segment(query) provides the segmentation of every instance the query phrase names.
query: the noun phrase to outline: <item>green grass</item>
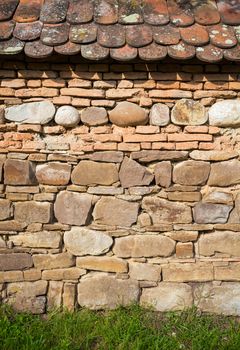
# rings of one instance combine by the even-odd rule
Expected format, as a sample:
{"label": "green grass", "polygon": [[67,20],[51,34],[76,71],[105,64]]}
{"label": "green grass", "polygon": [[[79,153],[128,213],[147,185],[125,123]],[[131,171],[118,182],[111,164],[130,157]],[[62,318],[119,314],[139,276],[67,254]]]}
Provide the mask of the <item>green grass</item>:
{"label": "green grass", "polygon": [[219,316],[201,315],[194,309],[179,313],[170,313],[164,314],[142,309],[136,305],[129,308],[120,308],[114,311],[104,312],[96,312],[83,310],[73,313],[66,313],[54,312],[44,318],[27,314],[17,314],[7,307],[0,308],[0,350],[83,350],[87,349],[116,350],[176,350],[180,349],[193,350],[240,350],[240,323],[236,318]]}

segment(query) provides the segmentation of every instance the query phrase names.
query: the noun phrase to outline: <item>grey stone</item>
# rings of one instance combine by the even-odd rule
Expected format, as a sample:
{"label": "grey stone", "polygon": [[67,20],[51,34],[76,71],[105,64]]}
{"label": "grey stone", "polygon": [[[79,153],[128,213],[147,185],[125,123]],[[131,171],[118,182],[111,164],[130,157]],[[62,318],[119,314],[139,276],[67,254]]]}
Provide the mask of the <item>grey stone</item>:
{"label": "grey stone", "polygon": [[88,126],[98,126],[103,125],[108,123],[108,117],[106,109],[102,107],[88,107],[84,109],[81,114],[81,119],[82,123]]}
{"label": "grey stone", "polygon": [[222,127],[226,127],[230,126],[235,127],[240,125],[240,100],[236,99],[237,100],[226,100],[217,102],[212,106],[210,107],[209,112],[209,121],[210,125],[212,125]]}
{"label": "grey stone", "polygon": [[153,181],[154,177],[145,167],[139,164],[135,161],[127,157],[125,157],[122,163],[119,174],[120,181],[123,188],[126,188],[136,186],[147,186]]}
{"label": "grey stone", "polygon": [[77,109],[71,106],[61,106],[57,111],[55,117],[55,122],[59,125],[63,126],[67,128],[70,127],[74,127],[79,124],[80,120],[80,115]]}
{"label": "grey stone", "polygon": [[152,125],[162,126],[166,126],[170,121],[170,114],[169,107],[165,104],[161,103],[157,103],[152,106],[149,116],[151,126]]}
{"label": "grey stone", "polygon": [[193,209],[193,215],[195,223],[201,224],[210,223],[226,223],[228,219],[230,211],[232,210],[232,206],[230,205],[218,204],[208,203],[198,202]]}

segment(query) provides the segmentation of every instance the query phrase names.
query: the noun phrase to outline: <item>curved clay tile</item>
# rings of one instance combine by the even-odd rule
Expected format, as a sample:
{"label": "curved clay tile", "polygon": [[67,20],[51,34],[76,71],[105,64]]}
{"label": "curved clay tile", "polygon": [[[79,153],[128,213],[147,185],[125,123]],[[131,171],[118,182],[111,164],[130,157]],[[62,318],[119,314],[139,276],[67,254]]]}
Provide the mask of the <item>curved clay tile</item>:
{"label": "curved clay tile", "polygon": [[168,47],[168,55],[173,58],[176,59],[190,59],[194,57],[195,55],[195,47],[189,45],[184,43],[185,42],[180,42],[180,43],[176,45],[172,45]]}
{"label": "curved clay tile", "polygon": [[116,0],[97,0],[95,1],[95,5],[94,18],[96,23],[103,24],[113,24],[118,22],[118,1]]}
{"label": "curved clay tile", "polygon": [[155,43],[151,43],[151,44],[144,47],[138,49],[138,53],[140,58],[147,61],[157,60],[161,60],[165,58],[167,55],[167,47],[165,46],[159,45]]}
{"label": "curved clay tile", "polygon": [[[212,25],[216,24],[220,22],[220,17],[216,4],[217,3],[213,0],[205,0],[207,1],[203,1],[197,2],[197,6],[193,7],[193,10],[195,21],[200,24],[205,25]],[[193,0],[193,3],[197,1]]]}
{"label": "curved clay tile", "polygon": [[93,13],[94,9],[92,1],[86,0],[69,0],[69,5],[66,18],[69,23],[74,24],[79,24],[86,23],[91,21],[93,17]]}
{"label": "curved clay tile", "polygon": [[23,42],[16,38],[12,38],[9,40],[0,42],[0,54],[11,55],[20,53],[23,50],[24,46],[24,42]]}
{"label": "curved clay tile", "polygon": [[97,26],[93,23],[89,23],[87,24],[73,25],[70,27],[69,38],[71,42],[78,43],[83,43],[85,44],[90,43],[95,41],[97,37]]}
{"label": "curved clay tile", "polygon": [[39,38],[41,34],[43,24],[39,21],[35,21],[37,22],[23,23],[16,23],[16,25],[13,33],[14,37],[15,37],[21,40],[26,41],[35,40]]}
{"label": "curved clay tile", "polygon": [[168,23],[169,21],[169,15],[166,0],[145,0],[143,4],[143,11],[144,21],[149,24],[154,25],[164,25]]}
{"label": "curved clay tile", "polygon": [[19,0],[1,0],[0,5],[0,21],[2,21],[10,19],[13,15],[19,2]]}
{"label": "curved clay tile", "polygon": [[231,61],[240,61],[240,44],[239,44],[233,48],[229,49],[225,49],[224,52],[224,58],[227,59]]}
{"label": "curved clay tile", "polygon": [[196,57],[202,61],[212,63],[221,61],[223,57],[223,51],[222,49],[217,47],[210,44],[202,47],[197,47],[196,50]]}
{"label": "curved clay tile", "polygon": [[14,26],[15,26],[15,22],[13,21],[7,21],[3,22],[0,22],[0,40],[5,40],[10,38],[13,32]]}
{"label": "curved clay tile", "polygon": [[91,60],[99,61],[107,58],[109,54],[109,49],[105,48],[101,46],[97,43],[92,43],[94,44],[82,45],[81,48],[81,53],[84,58]]}
{"label": "curved clay tile", "polygon": [[37,21],[39,19],[41,8],[43,1],[44,0],[30,0],[32,1],[26,0],[20,0],[20,2],[16,10],[14,17],[15,22],[25,23]]}
{"label": "curved clay tile", "polygon": [[240,2],[237,0],[227,0],[229,1],[223,0],[217,0],[217,4],[223,23],[231,25],[239,25],[240,23]]}
{"label": "curved clay tile", "polygon": [[69,41],[68,42],[62,45],[59,45],[54,47],[54,51],[58,53],[58,54],[67,55],[74,55],[78,54],[81,50],[81,46],[78,44],[73,43]]}
{"label": "curved clay tile", "polygon": [[126,31],[126,41],[130,46],[137,47],[142,47],[147,45],[151,43],[153,38],[152,35],[152,31],[150,26],[146,25],[130,25],[132,26],[127,26]]}
{"label": "curved clay tile", "polygon": [[179,43],[180,39],[180,35],[179,28],[174,27],[172,24],[169,24],[165,26],[154,27],[153,30],[153,37],[155,41],[156,42],[163,45],[174,45]]}
{"label": "curved clay tile", "polygon": [[209,35],[207,30],[203,26],[198,24],[195,24],[189,27],[181,28],[180,29],[180,33],[183,41],[187,43],[188,44],[195,46],[200,46],[208,43],[209,41]]}
{"label": "curved clay tile", "polygon": [[51,56],[51,55],[53,52],[53,47],[45,45],[39,40],[38,41],[34,41],[32,42],[26,43],[24,50],[25,54],[28,56],[32,58],[45,58]]}
{"label": "curved clay tile", "polygon": [[233,27],[221,24],[217,24],[219,25],[215,25],[208,28],[209,32],[210,40],[212,44],[221,48],[230,48],[236,45],[237,41]]}
{"label": "curved clay tile", "polygon": [[49,46],[60,45],[65,43],[68,41],[69,33],[69,24],[65,23],[61,23],[63,24],[45,24],[43,27],[40,39],[43,43],[44,44]]}
{"label": "curved clay tile", "polygon": [[141,8],[141,0],[118,0],[119,6],[119,12],[118,10],[119,15],[118,22],[124,24],[136,24],[143,23],[143,16]]}
{"label": "curved clay tile", "polygon": [[126,45],[121,48],[111,49],[110,50],[110,54],[111,58],[112,58],[119,61],[127,61],[135,59],[137,57],[138,53],[137,49],[126,44]]}
{"label": "curved clay tile", "polygon": [[125,28],[124,26],[119,24],[114,24],[116,25],[106,25],[108,26],[102,25],[98,26],[98,31],[97,40],[99,44],[105,47],[112,48],[116,48],[125,45],[126,40],[125,33]]}
{"label": "curved clay tile", "polygon": [[167,0],[169,14],[170,16],[170,20],[175,26],[179,26],[183,27],[188,26],[194,23],[194,19],[193,14],[191,10],[191,5],[189,1],[185,1]]}
{"label": "curved clay tile", "polygon": [[68,0],[45,0],[41,10],[40,19],[42,22],[47,23],[53,23],[51,24],[58,23],[64,21],[67,13],[68,5]]}

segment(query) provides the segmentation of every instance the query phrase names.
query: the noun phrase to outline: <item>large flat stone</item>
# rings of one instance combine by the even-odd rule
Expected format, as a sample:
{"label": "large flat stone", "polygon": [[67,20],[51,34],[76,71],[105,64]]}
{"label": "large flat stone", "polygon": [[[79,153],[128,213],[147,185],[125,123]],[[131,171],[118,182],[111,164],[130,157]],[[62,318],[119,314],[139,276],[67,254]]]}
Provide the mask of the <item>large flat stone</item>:
{"label": "large flat stone", "polygon": [[11,236],[10,240],[14,245],[19,246],[30,248],[59,248],[62,239],[60,233],[56,231],[40,231],[42,232],[37,232],[29,233],[25,232],[15,236]]}
{"label": "large flat stone", "polygon": [[214,231],[216,232],[211,232],[207,234],[201,235],[198,242],[199,252],[200,255],[209,256],[211,256],[215,254],[215,253],[219,253],[226,254],[237,257],[240,257],[240,237],[238,233],[230,231]]}
{"label": "large flat stone", "polygon": [[0,220],[4,220],[9,218],[11,215],[11,210],[12,206],[10,201],[6,199],[0,199]]}
{"label": "large flat stone", "polygon": [[32,162],[26,161],[28,160],[7,159],[4,165],[4,183],[8,185],[32,185],[37,183],[35,175],[35,169]]}
{"label": "large flat stone", "polygon": [[212,164],[209,178],[208,183],[209,186],[222,186],[222,187],[234,185],[240,183],[240,161],[236,159]]}
{"label": "large flat stone", "polygon": [[142,150],[140,151],[134,152],[133,151],[131,155],[132,159],[138,160],[143,163],[148,163],[156,161],[173,160],[171,161],[178,160],[183,160],[187,158],[188,154],[188,152],[184,151],[168,151],[148,150]]}
{"label": "large flat stone", "polygon": [[133,103],[125,101],[124,102],[120,102],[113,110],[109,112],[109,117],[111,122],[116,125],[123,127],[132,126],[142,125],[146,124],[148,120],[148,116],[145,110],[137,105]]}
{"label": "large flat stone", "polygon": [[189,99],[180,99],[182,100],[176,102],[175,106],[173,107],[171,115],[171,119],[174,124],[181,125],[201,125],[206,123],[208,119],[208,114],[205,108],[200,102]]}
{"label": "large flat stone", "polygon": [[110,225],[125,226],[129,227],[137,221],[139,205],[138,203],[129,202],[120,199],[107,197],[102,197],[95,206],[93,213],[94,220],[96,224]]}
{"label": "large flat stone", "polygon": [[173,171],[173,182],[183,185],[204,185],[206,182],[208,178],[210,171],[210,163],[200,161],[186,160],[188,161],[181,162],[174,166]]}
{"label": "large flat stone", "polygon": [[232,210],[232,206],[231,205],[219,204],[210,203],[198,202],[193,209],[193,212],[194,222],[199,224],[216,223],[226,223],[228,219],[230,211]]}
{"label": "large flat stone", "polygon": [[59,186],[66,185],[69,183],[71,171],[71,167],[70,165],[58,162],[50,162],[45,164],[41,164],[36,167],[36,175],[37,179],[40,184],[51,185]]}
{"label": "large flat stone", "polygon": [[161,268],[159,265],[146,263],[130,262],[129,265],[129,275],[131,279],[134,279],[140,281],[153,281],[158,282],[161,278]]}
{"label": "large flat stone", "polygon": [[75,262],[74,258],[71,254],[67,253],[61,253],[57,254],[37,254],[33,255],[33,257],[34,267],[43,270],[47,269],[52,269],[65,268],[74,266]]}
{"label": "large flat stone", "polygon": [[213,270],[213,265],[210,263],[195,262],[197,263],[177,263],[165,264],[162,268],[162,277],[164,281],[171,282],[194,282],[211,281],[214,279]]}
{"label": "large flat stone", "polygon": [[86,257],[78,257],[76,261],[76,266],[83,269],[91,270],[108,272],[123,273],[128,271],[128,266],[127,262],[122,259],[121,259],[114,257],[103,256],[99,257],[93,256],[88,256]]}
{"label": "large flat stone", "polygon": [[154,176],[143,166],[139,164],[135,161],[127,157],[125,157],[122,163],[119,174],[120,181],[123,188],[126,188],[136,186],[148,186],[153,180]]}
{"label": "large flat stone", "polygon": [[215,150],[203,151],[199,150],[195,150],[191,152],[189,156],[193,159],[195,160],[210,161],[223,161],[238,157],[239,155],[237,151],[233,151]]}
{"label": "large flat stone", "polygon": [[222,127],[235,127],[240,125],[240,101],[238,100],[223,100],[225,101],[220,101],[215,103],[209,110],[209,121],[210,125],[212,125]]}
{"label": "large flat stone", "polygon": [[0,271],[22,270],[29,268],[31,268],[33,265],[33,261],[31,255],[26,253],[12,253],[8,254],[0,254]]}
{"label": "large flat stone", "polygon": [[104,275],[99,275],[83,279],[81,281],[78,285],[78,302],[81,307],[85,307],[96,310],[103,309],[113,309],[121,305],[124,306],[130,305],[137,302],[139,295],[139,289],[137,281],[115,279],[115,277]]}
{"label": "large flat stone", "polygon": [[45,202],[27,201],[25,202],[19,202],[15,203],[15,207],[14,216],[15,220],[26,223],[30,224],[33,223],[48,223],[51,221],[52,215],[52,207],[51,203]]}

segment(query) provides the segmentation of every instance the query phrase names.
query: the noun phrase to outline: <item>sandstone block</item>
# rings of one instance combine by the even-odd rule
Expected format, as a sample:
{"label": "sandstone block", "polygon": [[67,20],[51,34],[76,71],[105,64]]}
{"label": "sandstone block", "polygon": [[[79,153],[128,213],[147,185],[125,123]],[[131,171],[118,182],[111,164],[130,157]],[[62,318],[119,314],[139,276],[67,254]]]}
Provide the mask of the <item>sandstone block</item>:
{"label": "sandstone block", "polygon": [[54,210],[55,216],[60,223],[74,225],[85,225],[88,221],[90,217],[92,208],[92,196],[88,194],[84,193],[77,193],[65,191],[61,191],[57,196],[54,206]]}
{"label": "sandstone block", "polygon": [[139,203],[128,202],[124,200],[118,199],[116,198],[102,197],[95,206],[93,213],[94,220],[96,224],[110,225],[125,226],[129,227],[137,221],[137,217],[139,208]]}
{"label": "sandstone block", "polygon": [[159,235],[136,235],[132,236],[116,238],[115,243],[113,250],[114,254],[119,257],[126,258],[131,257],[135,258],[142,257],[152,257],[161,256],[165,257],[169,256],[174,253],[175,247],[175,242],[171,239],[165,236]]}
{"label": "sandstone block", "polygon": [[216,280],[225,281],[240,281],[240,263],[232,263],[226,266],[215,266],[214,269],[214,275]]}
{"label": "sandstone block", "polygon": [[53,231],[47,232],[49,231],[43,231],[39,232],[27,233],[22,233],[16,236],[11,236],[11,241],[14,245],[19,246],[30,248],[59,248],[61,241],[61,236],[59,232]]}
{"label": "sandstone block", "polygon": [[111,185],[119,180],[117,168],[115,164],[107,163],[100,163],[86,160],[82,160],[73,170],[71,178],[73,183],[79,185]]}
{"label": "sandstone block", "polygon": [[208,119],[208,114],[205,108],[200,102],[189,99],[182,99],[176,103],[172,110],[171,117],[171,119],[174,124],[181,125],[201,125],[206,123]]}
{"label": "sandstone block", "polygon": [[200,202],[198,203],[197,203],[193,209],[193,213],[194,221],[199,224],[216,223],[226,223],[228,219],[230,211],[232,210],[232,206],[230,205],[218,204]]}
{"label": "sandstone block", "polygon": [[57,111],[55,117],[55,121],[57,124],[67,128],[70,127],[74,127],[79,124],[80,120],[80,115],[77,109],[71,106],[61,106]]}
{"label": "sandstone block", "polygon": [[159,281],[161,278],[161,267],[157,265],[144,263],[131,262],[130,264],[129,262],[129,275],[131,279],[140,281],[144,280],[145,281]]}
{"label": "sandstone block", "polygon": [[151,126],[152,125],[162,126],[166,126],[170,121],[170,114],[169,107],[166,105],[162,103],[157,103],[152,106],[149,116]]}
{"label": "sandstone block", "polygon": [[195,282],[212,281],[213,279],[213,268],[212,264],[208,263],[205,263],[198,262],[194,263],[179,263],[164,265],[162,268],[162,272],[163,280],[169,282]]}
{"label": "sandstone block", "polygon": [[11,208],[12,206],[10,201],[5,199],[0,199],[0,220],[3,220],[8,219],[11,215]]}
{"label": "sandstone block", "polygon": [[33,164],[30,162],[25,160],[11,159],[7,159],[4,165],[4,183],[8,185],[31,185],[36,184],[35,170]]}
{"label": "sandstone block", "polygon": [[173,182],[183,185],[201,185],[205,184],[208,178],[210,171],[210,163],[200,161],[186,160],[188,161],[181,162],[174,166],[173,171]]}
{"label": "sandstone block", "polygon": [[94,153],[90,155],[91,160],[100,162],[121,163],[123,159],[123,152],[117,151],[105,151],[101,152],[102,151],[98,152],[94,152]]}
{"label": "sandstone block", "polygon": [[155,178],[156,184],[161,186],[164,187],[168,187],[171,185],[172,177],[172,166],[170,161],[162,161],[164,162],[157,163],[154,169]]}
{"label": "sandstone block", "polygon": [[198,231],[186,231],[182,230],[184,231],[172,231],[167,233],[168,237],[169,237],[174,240],[185,243],[186,242],[192,241],[196,241],[198,237]]}
{"label": "sandstone block", "polygon": [[235,199],[235,204],[234,208],[230,214],[228,222],[233,224],[237,224],[240,223],[240,193],[238,194],[237,195]]}
{"label": "sandstone block", "polygon": [[201,255],[208,256],[215,255],[213,254],[220,252],[218,253],[228,254],[232,256],[240,257],[240,238],[239,234],[236,233],[231,231],[216,231],[214,232],[202,235],[201,236],[198,241],[199,245],[199,254]]}
{"label": "sandstone block", "polygon": [[102,107],[88,107],[84,109],[81,114],[81,119],[82,123],[88,126],[98,126],[103,125],[108,123],[108,117],[106,109]]}
{"label": "sandstone block", "polygon": [[235,127],[240,125],[240,101],[236,99],[234,100],[226,100],[217,102],[212,106],[210,107],[209,112],[209,121],[210,125],[212,125],[222,127]]}
{"label": "sandstone block", "polygon": [[61,281],[66,280],[70,281],[75,280],[79,280],[79,279],[81,276],[86,274],[86,270],[81,269],[74,267],[70,267],[72,268],[65,268],[48,270],[44,270],[42,273],[42,279],[47,280]]}
{"label": "sandstone block", "polygon": [[157,311],[163,312],[183,310],[183,309],[192,307],[193,302],[192,291],[191,287],[189,285],[182,283],[175,283],[161,282],[157,287],[151,288],[144,288],[140,299],[140,303],[142,306],[153,307]]}
{"label": "sandstone block", "polygon": [[234,151],[229,151],[215,150],[203,151],[199,150],[195,150],[190,153],[190,158],[195,159],[193,160],[212,161],[223,161],[238,157],[238,152]]}
{"label": "sandstone block", "polygon": [[92,255],[100,255],[107,252],[110,248],[113,242],[112,238],[104,232],[100,231],[92,230],[86,228],[74,227],[69,231],[65,232],[64,237],[64,241],[66,249],[72,254],[77,256]]}
{"label": "sandstone block", "polygon": [[64,284],[63,301],[63,308],[69,311],[69,312],[73,312],[75,310],[76,302],[76,285],[72,283],[66,283]]}
{"label": "sandstone block", "polygon": [[221,190],[214,190],[212,191],[206,191],[206,193],[204,193],[203,200],[205,202],[209,203],[222,204],[233,205],[233,197],[231,193],[228,193]]}
{"label": "sandstone block", "polygon": [[185,243],[177,243],[176,248],[176,257],[179,258],[192,258],[194,255],[193,250],[193,246],[192,242],[189,242]]}
{"label": "sandstone block", "polygon": [[97,275],[82,280],[78,285],[78,302],[81,307],[85,307],[96,310],[101,309],[113,309],[121,305],[126,306],[132,304],[138,300],[139,293],[139,289],[137,281],[115,279],[117,278],[105,275]]}
{"label": "sandstone block", "polygon": [[221,187],[234,185],[240,183],[240,161],[236,159],[212,164],[209,178],[208,183],[209,186],[223,186]]}
{"label": "sandstone block", "polygon": [[136,186],[148,186],[152,181],[154,177],[145,167],[139,164],[135,161],[127,157],[125,157],[122,163],[119,174],[120,181],[123,188],[126,188]]}
{"label": "sandstone block", "polygon": [[15,203],[15,207],[14,216],[16,221],[27,223],[29,224],[34,223],[48,223],[51,221],[52,215],[52,207],[50,203],[44,202],[27,201],[25,202],[21,202]]}
{"label": "sandstone block", "polygon": [[31,255],[26,253],[12,253],[8,254],[0,254],[0,271],[25,270],[23,269],[31,268],[33,265],[33,261]]}
{"label": "sandstone block", "polygon": [[125,127],[130,126],[145,125],[148,121],[148,117],[144,109],[133,103],[129,102],[120,102],[113,110],[109,112],[109,117],[111,122],[116,125],[118,126]]}
{"label": "sandstone block", "polygon": [[69,267],[74,266],[75,262],[74,258],[71,254],[67,253],[61,253],[59,254],[39,254],[33,255],[33,260],[35,268],[42,269],[40,270],[50,269],[65,268]]}
{"label": "sandstone block", "polygon": [[63,282],[61,281],[50,281],[49,284],[47,298],[47,307],[48,311],[51,310],[58,309],[61,307],[63,288]]}
{"label": "sandstone block", "polygon": [[70,165],[58,162],[48,162],[50,163],[41,164],[36,167],[36,175],[37,179],[40,184],[60,186],[68,184],[70,179],[71,167]]}
{"label": "sandstone block", "polygon": [[188,152],[184,151],[168,151],[148,150],[143,150],[141,151],[133,152],[131,155],[133,159],[138,160],[143,163],[148,163],[156,161],[173,160],[171,161],[183,160],[187,158],[188,154]]}
{"label": "sandstone block", "polygon": [[113,257],[108,257],[104,256],[102,257],[83,257],[77,258],[76,265],[78,267],[83,269],[101,271],[107,272],[124,273],[128,271],[127,264],[127,262],[121,259]]}

